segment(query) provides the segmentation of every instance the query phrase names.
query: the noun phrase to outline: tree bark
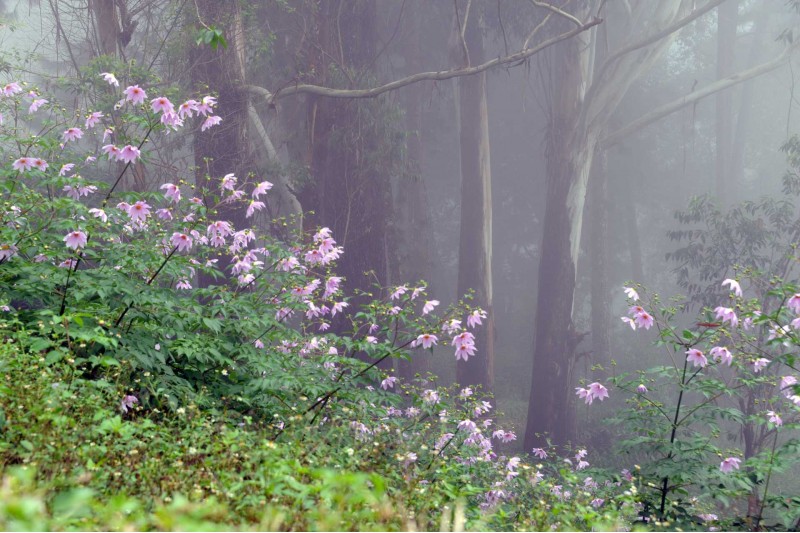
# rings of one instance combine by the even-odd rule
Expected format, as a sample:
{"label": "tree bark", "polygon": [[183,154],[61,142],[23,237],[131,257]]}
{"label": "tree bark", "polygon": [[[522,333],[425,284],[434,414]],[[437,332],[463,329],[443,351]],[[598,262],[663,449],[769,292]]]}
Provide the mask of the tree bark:
{"label": "tree bark", "polygon": [[[733,134],[733,123],[732,88],[717,92],[716,97],[716,195],[721,206],[727,205],[729,199],[734,196],[731,190],[734,185],[732,181],[731,171]],[[736,33],[738,21],[738,0],[730,0],[720,5],[717,9],[717,80],[724,79],[733,73],[734,52],[736,41]]]}
{"label": "tree bark", "polygon": [[571,385],[570,377],[576,340],[572,317],[580,228],[589,169],[594,148],[594,141],[584,136],[578,125],[584,94],[588,60],[586,44],[575,39],[558,45],[553,59],[551,98],[551,113],[546,144],[546,165],[547,177],[546,204],[538,281],[538,294],[536,311],[532,382],[524,447],[528,449],[545,446],[548,439],[557,445],[566,444],[572,437],[568,420],[572,399],[568,393]]}
{"label": "tree bark", "polygon": [[[206,25],[224,28],[228,46],[214,49],[207,45],[198,47],[193,50],[192,84],[198,92],[212,92],[218,94],[218,104],[214,113],[222,118],[222,122],[201,135],[196,135],[193,142],[195,165],[195,179],[199,187],[208,189],[210,196],[220,195],[220,180],[225,174],[234,173],[242,180],[250,166],[247,160],[248,147],[246,138],[247,124],[247,95],[239,89],[245,82],[244,48],[241,15],[237,2],[219,2],[215,0],[198,0],[198,9]],[[240,205],[225,204],[218,209],[217,218],[231,222],[237,230],[251,225],[245,216],[246,208]],[[201,287],[217,283],[205,276],[200,276]],[[223,255],[218,267],[225,269],[229,260]],[[214,201],[208,196],[206,200],[209,204]]]}
{"label": "tree bark", "polygon": [[591,324],[592,346],[592,363],[606,366],[610,360],[610,331],[611,327],[610,312],[608,268],[608,250],[609,242],[608,233],[609,215],[607,161],[607,155],[601,149],[596,155],[589,190],[590,225],[589,232],[589,240],[591,268]]}
{"label": "tree bark", "polygon": [[[405,89],[402,95],[405,109],[406,149],[405,174],[397,183],[394,206],[396,218],[395,231],[398,239],[397,258],[391,266],[392,278],[390,284],[414,283],[432,278],[432,234],[430,206],[427,199],[427,187],[422,166],[424,157],[423,126],[424,91],[422,85],[416,84]],[[407,64],[412,73],[419,71],[424,67],[423,62],[420,30],[422,21],[420,10],[414,9],[409,14],[411,27],[405,48]],[[396,366],[399,376],[407,381],[430,371],[430,355],[426,352],[411,352],[411,360],[398,359]]]}
{"label": "tree bark", "polygon": [[[480,385],[487,393],[492,391],[494,376],[494,330],[492,307],[492,210],[490,148],[486,83],[486,72],[474,76],[461,78],[457,81],[458,122],[459,126],[461,189],[459,256],[457,294],[461,296],[472,290],[474,294],[473,304],[483,308],[488,314],[484,329],[476,337],[476,356],[457,362],[457,379],[460,385]],[[477,6],[473,6],[472,11],[465,22],[464,43],[468,52],[467,62],[483,63],[485,54],[481,32],[481,16]]]}

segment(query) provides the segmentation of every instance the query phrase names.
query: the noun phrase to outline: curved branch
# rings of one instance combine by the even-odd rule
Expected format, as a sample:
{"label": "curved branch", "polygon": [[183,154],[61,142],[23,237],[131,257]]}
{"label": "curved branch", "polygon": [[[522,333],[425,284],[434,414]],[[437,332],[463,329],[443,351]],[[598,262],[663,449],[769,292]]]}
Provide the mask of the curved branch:
{"label": "curved branch", "polygon": [[601,23],[602,19],[596,18],[580,26],[547,40],[533,47],[523,49],[513,54],[493,59],[476,66],[433,72],[424,72],[405,77],[380,86],[368,89],[338,89],[314,85],[300,84],[284,89],[274,94],[262,87],[250,85],[246,85],[241,88],[254,96],[265,98],[269,104],[280,99],[299,94],[310,94],[324,97],[337,98],[372,98],[393,90],[423,81],[445,80],[477,74],[497,66],[519,62],[557,43],[579,34]]}
{"label": "curved branch", "polygon": [[628,135],[651,124],[672,113],[715,93],[769,72],[776,69],[786,63],[794,52],[800,45],[799,41],[784,49],[782,53],[773,59],[750,69],[742,71],[712,83],[701,89],[692,92],[680,98],[658,108],[610,134],[600,141],[602,147],[607,148],[615,144]]}

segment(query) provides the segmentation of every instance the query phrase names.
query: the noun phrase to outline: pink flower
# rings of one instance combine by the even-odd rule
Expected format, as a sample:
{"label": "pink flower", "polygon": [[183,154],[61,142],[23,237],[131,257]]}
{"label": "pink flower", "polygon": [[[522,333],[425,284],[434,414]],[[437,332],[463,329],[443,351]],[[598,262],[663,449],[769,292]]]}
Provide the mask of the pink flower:
{"label": "pink flower", "polygon": [[86,234],[82,231],[77,230],[69,233],[65,236],[63,240],[68,248],[76,249],[81,248],[85,246],[87,242],[87,238]]}
{"label": "pink flower", "polygon": [[325,287],[325,291],[322,298],[327,298],[333,295],[339,291],[339,286],[343,278],[335,276],[330,276],[326,281]]}
{"label": "pink flower", "polygon": [[120,149],[115,146],[116,145],[110,144],[102,146],[101,151],[108,155],[109,160],[114,159],[119,160]]}
{"label": "pink flower", "polygon": [[769,359],[765,358],[759,358],[752,362],[753,368],[754,373],[758,373],[764,368],[771,362]]}
{"label": "pink flower", "polygon": [[139,149],[131,145],[127,145],[122,149],[121,149],[117,157],[118,159],[127,163],[133,163],[139,158],[141,154]]}
{"label": "pink flower", "polygon": [[609,398],[608,390],[604,386],[597,382],[594,382],[589,385],[588,390],[588,394],[597,400],[601,401],[605,398]]}
{"label": "pink flower", "polygon": [[643,309],[641,312],[636,314],[634,320],[637,326],[646,328],[646,330],[651,328],[654,323],[654,318],[645,311]]}
{"label": "pink flower", "polygon": [[474,345],[466,344],[462,344],[456,348],[455,353],[455,357],[457,361],[459,360],[468,361],[469,357],[475,355],[476,350]]}
{"label": "pink flower", "polygon": [[104,115],[102,112],[97,111],[92,113],[85,119],[85,128],[89,129],[93,128],[100,120]]}
{"label": "pink flower", "polygon": [[729,457],[725,459],[720,463],[720,470],[726,474],[739,469],[741,460],[733,457]]}
{"label": "pink flower", "polygon": [[547,459],[548,455],[546,451],[544,449],[540,448],[532,448],[532,453],[537,457],[543,460]]}
{"label": "pink flower", "polygon": [[782,426],[783,423],[781,418],[778,414],[773,411],[769,411],[766,413],[769,418],[769,422],[774,424],[778,427]]}
{"label": "pink flower", "polygon": [[438,340],[437,336],[430,334],[422,334],[417,337],[415,344],[417,346],[422,345],[423,349],[428,349],[437,344]]}
{"label": "pink flower", "polygon": [[467,319],[467,323],[468,327],[473,328],[478,325],[482,325],[482,319],[487,318],[487,313],[481,309],[477,309],[471,312]]}
{"label": "pink flower", "polygon": [[179,105],[178,114],[181,118],[190,117],[198,111],[198,102],[191,99]]}
{"label": "pink flower", "polygon": [[474,346],[475,342],[474,336],[471,332],[465,331],[453,337],[452,346],[459,347],[463,345],[467,345]]}
{"label": "pink flower", "polygon": [[135,105],[143,104],[147,96],[144,90],[137,85],[127,87],[124,91],[123,91],[126,97],[126,100],[129,101]]}
{"label": "pink flower", "polygon": [[265,207],[264,203],[260,201],[251,201],[248,206],[246,213],[246,218],[248,218],[254,214],[254,212],[259,211]]}
{"label": "pink flower", "polygon": [[0,261],[6,260],[12,257],[18,251],[17,247],[12,244],[2,244],[0,247]]}
{"label": "pink flower", "polygon": [[266,192],[273,188],[273,184],[269,181],[265,181],[258,184],[251,193],[253,198],[258,199],[262,194],[266,194]]}
{"label": "pink flower", "polygon": [[694,367],[699,367],[704,368],[707,364],[707,360],[703,353],[699,349],[692,348],[685,352],[687,356],[687,361],[693,364]]}
{"label": "pink flower", "polygon": [[716,319],[720,320],[720,319],[724,322],[729,322],[733,328],[738,327],[738,318],[733,310],[733,309],[720,306],[715,308]]}
{"label": "pink flower", "polygon": [[49,102],[47,99],[34,99],[32,103],[30,104],[28,112],[30,114],[34,113],[43,105]]}
{"label": "pink flower", "polygon": [[18,82],[11,82],[3,87],[2,92],[3,96],[9,97],[19,93],[22,89]]}
{"label": "pink flower", "polygon": [[105,72],[100,74],[100,75],[103,79],[105,81],[110,85],[117,87],[119,87],[119,82],[113,73]]}
{"label": "pink flower", "polygon": [[181,198],[181,194],[180,189],[178,186],[171,183],[166,183],[160,187],[161,190],[165,190],[164,196],[168,199],[175,203],[179,202]]}
{"label": "pink flower", "polygon": [[779,388],[782,394],[787,398],[789,398],[794,395],[794,386],[798,383],[797,379],[793,376],[783,376],[780,381]]}
{"label": "pink flower", "polygon": [[89,208],[89,213],[93,215],[95,218],[99,218],[103,223],[107,222],[108,218],[104,210],[96,208],[91,208],[90,210]]}
{"label": "pink flower", "polygon": [[391,301],[392,300],[398,299],[404,294],[405,294],[408,289],[407,286],[403,285],[398,287],[394,290],[390,296]]}
{"label": "pink flower", "polygon": [[625,293],[628,298],[634,301],[638,301],[639,300],[639,296],[636,290],[630,287],[623,287]]}
{"label": "pink flower", "polygon": [[191,290],[192,286],[189,281],[185,279],[180,279],[176,284],[176,289],[183,290]]}
{"label": "pink flower", "polygon": [[189,235],[177,232],[174,232],[171,238],[171,242],[173,246],[177,247],[177,251],[187,251],[191,248],[193,240]]}
{"label": "pink flower", "polygon": [[221,123],[222,118],[218,116],[208,116],[204,121],[201,127],[201,131],[205,131],[208,129]]}
{"label": "pink flower", "polygon": [[168,98],[161,96],[163,97],[158,97],[151,100],[151,107],[153,112],[170,113],[174,113],[174,109],[173,105]]}
{"label": "pink flower", "polygon": [[34,167],[34,158],[22,157],[14,161],[12,165],[13,169],[22,172],[29,170]]}
{"label": "pink flower", "polygon": [[440,304],[441,303],[437,300],[429,300],[431,301],[426,301],[423,307],[422,311],[422,315],[425,315],[429,313],[434,310],[434,308]]}
{"label": "pink flower", "polygon": [[384,390],[388,390],[389,388],[393,388],[397,380],[397,378],[393,376],[391,376],[381,381],[381,386]]}
{"label": "pink flower", "polygon": [[64,164],[59,171],[58,175],[63,177],[64,175],[65,177],[68,172],[71,172],[75,165],[71,163],[67,163],[69,164]]}
{"label": "pink flower", "polygon": [[718,362],[722,362],[730,366],[732,362],[732,355],[726,347],[721,347],[717,346],[712,348],[709,352],[713,359]]}
{"label": "pink flower", "polygon": [[229,173],[224,176],[221,181],[221,186],[223,190],[228,190],[233,191],[237,182],[237,177],[233,173]]}
{"label": "pink flower", "polygon": [[791,297],[790,297],[786,305],[796,314],[800,313],[800,294],[795,294]]}
{"label": "pink flower", "polygon": [[33,167],[43,172],[49,167],[48,163],[44,160],[40,158],[36,158],[33,162]]}
{"label": "pink flower", "polygon": [[212,111],[216,104],[216,97],[206,96],[202,98],[202,102],[197,105],[197,112],[202,115],[206,116]]}
{"label": "pink flower", "polygon": [[743,293],[740,284],[736,280],[732,279],[725,279],[721,285],[724,286],[728,285],[733,292],[734,292],[737,297],[742,297]]}
{"label": "pink flower", "polygon": [[477,430],[477,426],[472,420],[467,419],[462,421],[457,424],[458,429],[469,433],[473,433]]}
{"label": "pink flower", "polygon": [[62,139],[65,143],[70,141],[77,140],[81,138],[83,134],[82,130],[76,127],[71,127],[62,133]]}
{"label": "pink flower", "polygon": [[138,403],[138,397],[131,395],[125,395],[121,401],[120,408],[125,414],[131,409],[133,408],[134,404]]}
{"label": "pink flower", "polygon": [[636,325],[635,320],[629,317],[621,317],[621,320],[626,323],[630,326],[632,330],[636,331]]}
{"label": "pink flower", "polygon": [[639,384],[636,389],[636,392],[639,394],[646,394],[648,391],[647,387],[643,384]]}
{"label": "pink flower", "polygon": [[136,202],[127,209],[128,214],[133,221],[145,222],[147,217],[150,213],[151,208],[145,201],[141,201],[141,200]]}

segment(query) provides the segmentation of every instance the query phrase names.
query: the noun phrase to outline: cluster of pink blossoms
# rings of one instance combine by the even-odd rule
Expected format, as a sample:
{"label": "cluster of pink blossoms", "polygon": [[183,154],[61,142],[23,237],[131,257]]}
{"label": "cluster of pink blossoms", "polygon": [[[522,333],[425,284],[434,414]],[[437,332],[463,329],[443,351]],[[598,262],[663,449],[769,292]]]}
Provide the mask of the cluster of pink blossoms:
{"label": "cluster of pink blossoms", "polygon": [[598,382],[593,382],[586,388],[576,387],[576,394],[579,398],[584,399],[585,403],[588,405],[592,404],[595,399],[601,401],[605,398],[609,398],[608,389]]}

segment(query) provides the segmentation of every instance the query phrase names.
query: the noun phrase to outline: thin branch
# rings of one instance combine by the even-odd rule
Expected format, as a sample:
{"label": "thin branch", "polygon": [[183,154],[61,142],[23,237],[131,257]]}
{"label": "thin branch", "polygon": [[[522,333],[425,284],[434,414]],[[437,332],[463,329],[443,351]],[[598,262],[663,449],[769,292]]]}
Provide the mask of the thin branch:
{"label": "thin branch", "polygon": [[782,53],[773,59],[755,67],[735,74],[712,83],[701,89],[697,90],[658,108],[610,134],[601,141],[601,145],[605,148],[612,146],[630,134],[651,124],[672,113],[711,95],[776,69],[788,61],[792,54],[800,45],[800,40],[784,49]]}
{"label": "thin branch", "polygon": [[688,15],[678,20],[661,30],[641,40],[623,48],[608,57],[601,70],[601,75],[614,61],[627,54],[641,48],[645,47],[658,41],[681,29],[691,22],[698,18],[727,0],[709,0],[705,5],[693,11]]}
{"label": "thin branch", "polygon": [[424,72],[405,77],[380,86],[368,89],[338,89],[306,84],[299,84],[285,89],[275,94],[259,86],[246,85],[241,88],[252,95],[264,98],[269,103],[273,103],[277,100],[299,94],[310,94],[324,97],[337,98],[372,98],[393,90],[423,81],[433,81],[444,80],[477,74],[497,66],[521,61],[557,43],[579,34],[601,23],[603,19],[594,19],[579,27],[545,41],[534,47],[523,49],[511,55],[496,58],[476,66],[433,72]]}
{"label": "thin branch", "polygon": [[530,2],[536,6],[544,8],[560,16],[565,18],[576,25],[577,27],[581,27],[583,23],[579,19],[574,16],[551,4],[537,0],[530,0]]}

